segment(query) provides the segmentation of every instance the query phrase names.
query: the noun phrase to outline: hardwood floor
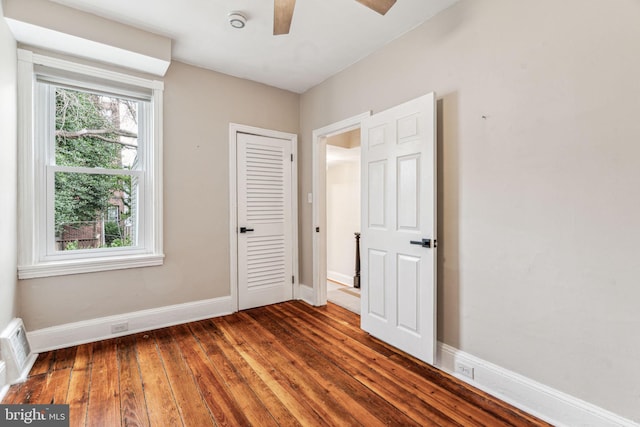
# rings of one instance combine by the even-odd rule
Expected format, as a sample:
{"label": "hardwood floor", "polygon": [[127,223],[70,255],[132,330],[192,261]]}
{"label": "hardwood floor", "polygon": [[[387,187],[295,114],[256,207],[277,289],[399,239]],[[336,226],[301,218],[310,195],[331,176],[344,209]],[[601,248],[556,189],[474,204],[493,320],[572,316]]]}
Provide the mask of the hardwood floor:
{"label": "hardwood floor", "polygon": [[332,304],[319,309],[300,302],[288,302],[221,317],[41,354],[25,383],[12,386],[2,403],[69,403],[71,426],[176,426],[201,427],[213,425],[244,426],[386,425],[407,426],[542,426],[547,424],[456,379],[384,344],[359,330],[359,316]]}

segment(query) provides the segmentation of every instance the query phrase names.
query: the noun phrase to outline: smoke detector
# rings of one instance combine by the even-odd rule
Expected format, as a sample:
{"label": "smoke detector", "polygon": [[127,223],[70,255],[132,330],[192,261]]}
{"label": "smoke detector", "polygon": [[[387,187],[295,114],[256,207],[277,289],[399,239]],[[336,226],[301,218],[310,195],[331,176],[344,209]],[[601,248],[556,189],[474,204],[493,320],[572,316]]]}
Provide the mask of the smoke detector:
{"label": "smoke detector", "polygon": [[241,29],[245,27],[247,20],[246,16],[243,14],[239,12],[232,12],[228,15],[229,19],[229,23],[233,28],[237,29]]}

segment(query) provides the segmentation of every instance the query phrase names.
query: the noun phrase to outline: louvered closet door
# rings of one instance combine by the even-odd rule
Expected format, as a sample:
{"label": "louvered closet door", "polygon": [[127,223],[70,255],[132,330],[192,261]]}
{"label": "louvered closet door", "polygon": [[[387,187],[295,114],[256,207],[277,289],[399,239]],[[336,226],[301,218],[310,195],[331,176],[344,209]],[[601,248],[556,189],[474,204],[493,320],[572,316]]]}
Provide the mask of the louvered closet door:
{"label": "louvered closet door", "polygon": [[240,310],[291,300],[293,295],[292,200],[291,194],[292,188],[292,142],[288,140],[238,133],[237,137],[238,227],[238,301]]}

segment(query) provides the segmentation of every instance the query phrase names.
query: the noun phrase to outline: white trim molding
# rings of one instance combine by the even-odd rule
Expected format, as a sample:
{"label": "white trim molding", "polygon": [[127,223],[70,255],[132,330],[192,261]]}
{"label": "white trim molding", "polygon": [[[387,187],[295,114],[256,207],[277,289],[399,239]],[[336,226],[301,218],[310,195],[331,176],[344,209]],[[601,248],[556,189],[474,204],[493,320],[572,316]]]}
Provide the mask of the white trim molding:
{"label": "white trim molding", "polygon": [[26,279],[59,276],[73,274],[78,274],[99,271],[105,271],[123,269],[157,266],[163,265],[164,259],[164,254],[159,255],[148,255],[117,257],[110,257],[107,259],[99,259],[101,258],[79,261],[75,261],[67,263],[59,262],[47,264],[48,263],[40,263],[36,265],[19,266],[19,279]]}
{"label": "white trim molding", "polygon": [[339,272],[333,271],[327,271],[327,280],[329,280],[350,286],[352,287],[353,285],[353,276],[350,276]]}
{"label": "white trim molding", "polygon": [[[18,277],[23,279],[162,265],[164,261],[162,216],[163,154],[162,148],[163,130],[163,82],[134,76],[34,53],[28,50],[18,49],[18,122],[19,224]],[[55,171],[90,173],[95,169],[67,168],[55,165],[49,144],[54,140],[49,121],[53,111],[51,98],[55,84],[76,84],[82,88],[135,97],[141,101],[140,132],[144,137],[140,138],[141,152],[140,168],[135,170],[121,169],[117,173],[137,177],[139,182],[138,224],[137,245],[129,247],[68,251],[55,250],[53,208],[53,178]],[[103,174],[116,174],[116,170],[104,170]]]}
{"label": "white trim molding", "polygon": [[301,300],[313,306],[314,304],[314,291],[313,287],[302,284],[300,284],[299,289],[299,294],[297,299]]}
{"label": "white trim molding", "polygon": [[[321,306],[327,303],[327,264],[326,209],[326,138],[360,128],[362,121],[371,116],[371,110],[345,119],[335,123],[313,130],[312,135],[313,150],[312,155],[312,231],[313,251],[313,292],[312,305]],[[316,232],[317,228],[321,232]]]}
{"label": "white trim molding", "polygon": [[[106,339],[113,338],[199,320],[231,314],[234,310],[230,296],[222,297],[168,306],[82,321],[32,331],[27,333],[30,344],[34,352],[43,352]],[[112,333],[112,326],[127,324],[127,331]]]}
{"label": "white trim molding", "polygon": [[[438,341],[437,367],[459,379],[554,425],[570,427],[578,426],[611,427],[640,427],[639,424],[592,404],[542,384]],[[460,365],[473,369],[473,379],[458,373],[456,367]]]}
{"label": "white trim molding", "polygon": [[35,53],[31,51],[23,49],[18,49],[17,54],[18,60],[33,63],[33,64],[80,74],[93,76],[100,79],[114,81],[133,86],[156,90],[164,90],[164,83],[159,80],[153,80],[101,68],[94,66],[79,63],[46,55]]}

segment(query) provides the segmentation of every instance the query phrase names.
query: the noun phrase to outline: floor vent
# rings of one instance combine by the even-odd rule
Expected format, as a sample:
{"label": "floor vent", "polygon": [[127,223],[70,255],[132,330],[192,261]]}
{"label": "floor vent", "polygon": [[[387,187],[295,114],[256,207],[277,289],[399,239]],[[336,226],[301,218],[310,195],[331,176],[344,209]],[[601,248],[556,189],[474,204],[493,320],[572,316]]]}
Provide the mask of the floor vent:
{"label": "floor vent", "polygon": [[6,371],[7,382],[11,384],[24,381],[37,356],[31,352],[24,325],[21,319],[13,319],[5,329],[0,336],[0,358],[6,363],[7,373]]}

